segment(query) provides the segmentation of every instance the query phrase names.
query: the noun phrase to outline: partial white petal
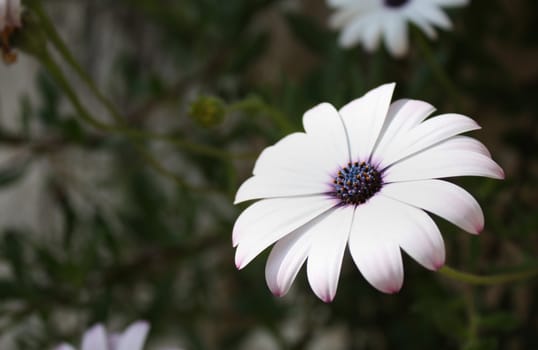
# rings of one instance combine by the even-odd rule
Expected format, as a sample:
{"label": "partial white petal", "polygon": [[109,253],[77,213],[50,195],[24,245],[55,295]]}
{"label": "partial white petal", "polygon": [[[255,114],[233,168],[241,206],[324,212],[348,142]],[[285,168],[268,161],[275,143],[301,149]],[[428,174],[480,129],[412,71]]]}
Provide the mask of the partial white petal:
{"label": "partial white petal", "polygon": [[278,198],[262,200],[248,207],[239,217],[234,225],[233,234],[233,243],[237,248],[235,258],[236,266],[240,269],[247,265],[252,259],[273,243],[333,207],[338,203],[335,199],[325,196],[308,196],[304,197]]}
{"label": "partial white petal", "polygon": [[426,210],[443,218],[470,233],[476,234],[482,231],[484,224],[484,216],[479,204],[469,193],[460,187],[451,183],[440,180],[423,180],[386,184],[380,192],[384,195],[411,205]]}
{"label": "partial white petal", "polygon": [[404,273],[400,249],[397,241],[393,239],[392,235],[384,229],[390,221],[387,216],[389,214],[382,205],[378,204],[380,196],[374,196],[367,203],[357,206],[349,240],[349,244],[350,252],[354,261],[361,273],[368,282],[377,289],[386,293],[394,293],[399,291],[402,286]]}
{"label": "partial white petal", "polygon": [[434,107],[428,103],[419,100],[401,99],[392,103],[388,111],[386,119],[379,136],[378,141],[371,159],[375,164],[379,164],[383,165],[383,160],[393,149],[398,147],[397,145],[401,143],[408,131],[418,125],[432,113],[436,110]]}
{"label": "partial white petal", "polygon": [[255,176],[248,179],[241,185],[237,192],[234,204],[254,199],[268,198],[287,197],[305,195],[323,194],[329,192],[334,189],[331,186],[333,178],[329,175],[324,179],[317,182],[306,179],[302,176],[293,174],[287,175],[280,173],[276,173],[272,176]]}
{"label": "partial white petal", "polygon": [[400,57],[407,53],[408,49],[408,28],[407,24],[404,19],[397,14],[394,14],[385,20],[384,25],[384,33],[386,46],[391,55],[396,57]]}
{"label": "partial white petal", "polygon": [[[358,17],[352,20],[352,22],[345,26],[342,31],[339,38],[339,42],[342,47],[347,48],[351,47],[355,45],[363,39],[363,35],[367,28],[373,28],[376,22],[370,17]],[[348,17],[343,18],[343,13],[340,17],[336,17],[333,19],[334,25],[338,25]],[[380,28],[377,25],[376,28]]]}
{"label": "partial white petal", "polygon": [[385,183],[452,177],[457,176],[481,176],[499,179],[504,179],[504,173],[500,166],[489,157],[481,153],[476,153],[474,149],[462,149],[462,139],[458,137],[454,139],[449,139],[441,143],[421,152],[411,156],[396,163],[384,170],[383,179]]}
{"label": "partial white petal", "polygon": [[[237,192],[235,203],[259,198],[289,196],[325,193],[331,189],[330,185],[337,170],[347,162],[345,147],[339,157],[345,160],[344,164],[339,164],[339,159],[335,157],[335,152],[318,140],[317,134],[309,135],[302,133],[295,133],[285,137],[274,145],[267,148],[263,151],[256,162],[253,172],[255,176],[246,181]],[[339,118],[332,122],[339,123]],[[346,142],[345,135],[342,142]]]}
{"label": "partial white petal", "polygon": [[123,333],[119,339],[118,346],[116,350],[142,350],[150,327],[148,322],[142,321],[138,321],[129,326]]}
{"label": "partial white petal", "polygon": [[306,260],[311,243],[313,231],[309,229],[316,224],[320,217],[318,217],[305,225],[279,240],[272,249],[267,261],[265,271],[266,281],[268,286],[272,293],[278,296],[282,296],[286,294],[294,281],[301,267]]}
{"label": "partial white petal", "polygon": [[396,141],[390,153],[386,152],[383,157],[381,169],[397,161],[447,139],[458,134],[474,130],[480,129],[480,127],[475,121],[468,117],[457,114],[444,114],[427,120],[422,123],[400,137],[396,144]]}
{"label": "partial white petal", "polygon": [[455,7],[464,6],[469,4],[469,0],[431,0],[438,5],[445,7]]}
{"label": "partial white petal", "polygon": [[315,232],[308,255],[307,268],[307,273],[309,282],[312,289],[319,298],[325,302],[330,302],[334,299],[336,292],[344,253],[348,240],[354,213],[354,208],[350,206],[335,208],[310,230]]}
{"label": "partial white petal", "polygon": [[340,109],[340,113],[344,121],[349,138],[351,153],[351,157],[353,161],[365,161],[369,159],[388,112],[392,95],[395,87],[394,83],[383,85],[370,91],[362,97],[351,102]]}
{"label": "partial white petal", "polygon": [[[337,110],[330,103],[322,103],[306,112],[303,117],[303,122],[304,128],[308,136],[313,139],[313,143],[320,148],[316,149],[323,153],[324,157],[331,160],[337,165],[346,165],[350,160],[350,153],[346,130],[343,122]],[[315,157],[321,157],[318,153]]]}
{"label": "partial white petal", "polygon": [[83,337],[82,344],[82,350],[113,350],[108,348],[107,341],[107,337],[106,330],[102,324],[97,324],[86,331]]}
{"label": "partial white petal", "polygon": [[432,23],[441,28],[448,30],[452,28],[452,23],[449,17],[437,6],[433,4],[429,6],[414,6],[413,9],[418,13],[416,14],[422,16]]}
{"label": "partial white petal", "polygon": [[372,52],[378,48],[382,36],[383,28],[383,17],[379,14],[373,14],[366,18],[365,25],[361,31],[360,35],[364,49],[369,52]]}
{"label": "partial white petal", "polygon": [[375,204],[385,209],[386,215],[385,222],[380,224],[380,230],[387,237],[397,242],[404,251],[423,266],[431,270],[436,270],[444,264],[445,258],[445,248],[443,239],[437,226],[430,216],[420,209],[390,198],[381,194]]}
{"label": "partial white petal", "polygon": [[409,20],[413,23],[419,28],[431,39],[436,39],[437,37],[437,33],[435,29],[428,21],[428,20],[423,17],[419,16],[411,16],[410,15]]}

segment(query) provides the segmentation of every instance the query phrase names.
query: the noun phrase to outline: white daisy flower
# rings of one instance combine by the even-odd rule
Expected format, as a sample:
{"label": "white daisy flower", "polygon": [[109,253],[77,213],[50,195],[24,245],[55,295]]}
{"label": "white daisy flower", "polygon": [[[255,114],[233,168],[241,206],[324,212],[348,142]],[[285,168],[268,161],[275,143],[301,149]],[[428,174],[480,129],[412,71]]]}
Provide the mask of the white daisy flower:
{"label": "white daisy flower", "polygon": [[[142,350],[144,346],[146,338],[150,328],[148,323],[144,321],[138,321],[129,326],[122,334],[112,333],[108,333],[102,324],[97,324],[85,332],[81,346],[81,350]],[[56,350],[77,350],[71,344],[62,344],[54,349]]]}
{"label": "white daisy flower", "polygon": [[0,32],[2,32],[7,28],[21,27],[21,4],[20,0],[0,0]]}
{"label": "white daisy flower", "polygon": [[286,294],[305,260],[309,283],[316,295],[325,302],[332,301],[335,296],[345,248],[348,243],[351,255],[360,272],[371,285],[386,294],[401,290],[404,275],[400,248],[426,268],[436,270],[445,263],[445,247],[437,225],[425,211],[438,215],[466,231],[475,234],[483,230],[484,220],[482,211],[476,200],[462,188],[437,178],[460,176],[482,176],[500,179],[504,178],[503,170],[492,160],[486,147],[475,139],[459,134],[481,128],[476,122],[464,115],[444,114],[425,120],[435,109],[430,104],[416,100],[404,99],[390,103],[395,84],[386,84],[345,105],[339,112],[329,103],[323,103],[306,112],[303,118],[304,132],[293,133],[262,152],[255,165],[252,177],[245,181],[237,192],[235,203],[261,198],[241,213],[233,228],[233,246],[237,248],[235,258],[236,267],[242,269],[259,254],[275,242],[266,264],[266,281],[271,291],[279,296]]}
{"label": "white daisy flower", "polygon": [[443,12],[442,7],[453,7],[466,5],[469,0],[328,0],[329,5],[336,9],[336,13],[331,17],[330,22],[333,27],[342,30],[340,37],[340,44],[344,47],[351,47],[361,42],[365,49],[370,52],[376,50],[382,36],[389,52],[394,56],[398,57],[408,53],[408,22],[412,22],[432,39],[436,39],[436,32],[434,26],[447,30],[451,29],[452,24],[447,15]]}

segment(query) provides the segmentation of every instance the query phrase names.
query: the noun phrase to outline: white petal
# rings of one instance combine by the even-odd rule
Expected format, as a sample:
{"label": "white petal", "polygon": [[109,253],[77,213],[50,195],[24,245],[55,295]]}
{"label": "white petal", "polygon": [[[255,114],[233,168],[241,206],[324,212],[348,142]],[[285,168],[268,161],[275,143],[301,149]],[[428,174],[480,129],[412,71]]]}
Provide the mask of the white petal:
{"label": "white petal", "polygon": [[361,38],[364,47],[367,52],[372,52],[378,48],[382,33],[383,29],[382,27],[383,21],[383,17],[379,14],[374,14],[369,16],[365,22],[365,26],[359,34]]}
{"label": "white petal", "polygon": [[[344,124],[337,110],[330,103],[322,103],[306,112],[303,117],[303,122],[304,128],[308,136],[314,140],[314,144],[319,147],[319,152],[323,153],[324,158],[329,159],[337,165],[346,165],[350,160],[350,153],[347,135]],[[316,157],[322,156],[317,153]]]}
{"label": "white petal", "polygon": [[389,215],[382,206],[377,204],[381,196],[374,196],[367,203],[357,206],[349,239],[349,246],[352,257],[359,270],[366,280],[373,286],[379,290],[386,293],[393,293],[397,292],[401,289],[403,282],[403,267],[400,249],[397,242],[383,228],[391,221],[386,217]]}
{"label": "white petal", "polygon": [[142,350],[150,327],[148,323],[144,321],[138,321],[129,326],[123,333],[119,341],[118,346],[116,350]]}
{"label": "white petal", "polygon": [[468,5],[469,1],[470,0],[433,0],[435,3],[444,7],[455,7]]}
{"label": "white petal", "polygon": [[421,15],[432,23],[441,28],[448,30],[452,28],[452,24],[448,16],[437,6],[433,4],[429,6],[415,6],[414,9],[417,13],[417,15]]}
{"label": "white petal", "polygon": [[286,294],[294,281],[301,267],[306,260],[314,232],[309,229],[316,224],[320,216],[281,239],[274,245],[268,258],[265,271],[266,281],[268,286],[272,293],[278,296],[282,296]]}
{"label": "white petal", "polygon": [[113,350],[108,348],[107,341],[107,336],[105,328],[102,324],[97,324],[85,332],[82,343],[82,350]]}
{"label": "white petal", "polygon": [[[351,47],[355,45],[362,40],[363,35],[368,28],[378,28],[378,37],[379,35],[379,26],[376,26],[374,21],[370,15],[366,17],[358,17],[350,23],[344,27],[341,33],[339,38],[339,42],[342,47],[347,48]],[[341,24],[349,18],[342,13],[339,17],[335,17],[332,21],[334,26]]]}
{"label": "white petal", "polygon": [[237,248],[235,258],[236,266],[240,269],[247,265],[252,259],[273,243],[291,232],[295,230],[334,206],[339,203],[334,199],[326,196],[309,196],[305,197],[279,198],[262,200],[248,207],[239,217],[234,225],[233,234],[233,243]]}
{"label": "white petal", "polygon": [[[56,347],[54,350],[76,350],[72,345],[65,343],[63,344],[62,344]],[[1,3],[2,0],[0,0]]]}
{"label": "white petal", "polygon": [[457,114],[444,114],[427,120],[406,133],[396,141],[394,143],[391,152],[386,152],[383,156],[381,164],[379,165],[381,169],[403,158],[425,149],[458,134],[474,130],[480,129],[480,127],[475,121],[468,117]]}
{"label": "white petal", "polygon": [[392,103],[387,113],[387,117],[382,129],[372,157],[373,162],[379,164],[393,148],[397,146],[405,136],[407,132],[419,124],[436,110],[433,106],[425,102],[417,100],[401,99]]}
{"label": "white petal", "polygon": [[408,30],[407,23],[397,14],[393,14],[391,17],[386,19],[384,23],[384,28],[385,40],[386,46],[391,55],[396,57],[400,57],[407,53],[408,49]]}
{"label": "white petal", "polygon": [[346,132],[340,116],[334,107],[327,103],[323,103],[306,112],[303,118],[304,127],[307,135],[299,133],[288,136],[273,146],[268,148],[260,155],[254,170],[255,176],[243,183],[236,195],[235,203],[253,199],[318,194],[326,193],[332,190],[333,177],[337,170],[349,162],[349,148]]}
{"label": "white petal", "polygon": [[386,184],[380,192],[384,195],[411,205],[428,211],[443,218],[470,233],[476,234],[482,231],[484,224],[484,216],[479,204],[469,193],[460,187],[451,183],[440,180],[424,180]]}
{"label": "white petal", "polygon": [[261,154],[256,162],[253,172],[255,176],[249,179],[241,186],[236,195],[235,203],[259,198],[289,196],[325,193],[330,190],[334,175],[341,166],[333,153],[324,151],[321,142],[317,142],[316,137],[300,133],[295,133],[285,137],[274,145],[265,149]]}
{"label": "white petal", "polygon": [[349,138],[352,161],[364,161],[369,159],[388,112],[392,95],[395,87],[394,83],[386,84],[372,90],[363,96],[349,103],[340,109],[340,113],[344,121]]}
{"label": "white petal", "polygon": [[418,16],[412,16],[408,19],[413,23],[419,28],[431,39],[436,39],[437,37],[437,33],[433,26],[428,22],[428,20],[422,17]]}
{"label": "white petal", "polygon": [[255,176],[248,179],[241,185],[237,192],[234,204],[254,199],[298,196],[305,195],[311,195],[328,193],[333,190],[332,183],[333,178],[327,174],[327,178],[319,182],[305,180],[301,181],[305,177],[290,175],[286,175],[276,172],[274,176]]}
{"label": "white petal", "polygon": [[468,149],[462,148],[462,139],[458,137],[454,139],[449,139],[435,146],[402,160],[386,169],[383,174],[383,181],[387,183],[459,176],[481,176],[499,179],[504,179],[504,171],[492,159],[485,155],[477,152],[473,149]]}
{"label": "white petal", "polygon": [[445,263],[445,248],[443,239],[437,226],[430,216],[422,210],[380,194],[376,205],[382,207],[385,212],[386,220],[381,224],[379,230],[383,232],[385,236],[398,243],[403,250],[423,266],[431,270],[437,270]]}
{"label": "white petal", "polygon": [[325,302],[331,302],[335,296],[338,284],[344,252],[347,244],[353,218],[354,210],[353,206],[347,206],[336,208],[329,213],[318,223],[309,230],[315,231],[308,256],[307,267],[307,273],[309,282],[312,289],[319,298]]}

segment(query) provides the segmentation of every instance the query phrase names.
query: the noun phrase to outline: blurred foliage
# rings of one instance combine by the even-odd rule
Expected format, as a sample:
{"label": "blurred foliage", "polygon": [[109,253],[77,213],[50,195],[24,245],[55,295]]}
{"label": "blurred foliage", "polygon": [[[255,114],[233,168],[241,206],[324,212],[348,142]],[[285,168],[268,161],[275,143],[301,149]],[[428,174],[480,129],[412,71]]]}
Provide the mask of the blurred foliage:
{"label": "blurred foliage", "polygon": [[[537,209],[538,81],[538,2],[533,0],[505,1],[472,1],[468,7],[451,12],[456,29],[441,33],[437,42],[429,42],[414,30],[409,57],[395,61],[382,50],[370,56],[360,48],[344,50],[337,46],[337,35],[326,27],[328,12],[322,1],[237,0],[225,2],[214,0],[80,0],[45,2],[45,7],[85,70],[112,103],[129,131],[97,129],[85,123],[62,83],[43,66],[20,99],[17,128],[0,127],[0,150],[11,155],[0,166],[0,195],[27,186],[37,186],[44,201],[27,200],[24,205],[37,207],[41,215],[16,225],[1,219],[0,333],[15,336],[18,349],[47,349],[65,339],[77,343],[84,329],[97,321],[123,325],[146,318],[152,326],[150,342],[168,336],[186,349],[250,349],[245,341],[258,332],[269,334],[279,349],[318,349],[322,338],[339,330],[339,349],[537,349],[538,302],[536,281],[491,287],[474,287],[445,279],[406,259],[405,288],[396,296],[385,296],[369,286],[346,256],[336,301],[324,305],[310,292],[303,270],[289,295],[279,300],[264,285],[264,255],[239,272],[234,268],[230,229],[243,206],[231,206],[238,184],[249,175],[258,152],[284,135],[300,129],[303,111],[324,100],[339,106],[388,80],[398,82],[395,98],[408,97],[429,101],[441,112],[458,112],[475,118],[484,129],[475,135],[484,141],[508,175],[504,182],[481,179],[459,179],[476,197],[485,211],[486,228],[481,237],[471,237],[436,218],[446,240],[448,263],[468,271],[490,273],[536,264],[538,223]],[[110,109],[104,108],[72,68],[62,63],[64,73],[94,118],[114,125]],[[31,173],[40,181],[28,182]]]}

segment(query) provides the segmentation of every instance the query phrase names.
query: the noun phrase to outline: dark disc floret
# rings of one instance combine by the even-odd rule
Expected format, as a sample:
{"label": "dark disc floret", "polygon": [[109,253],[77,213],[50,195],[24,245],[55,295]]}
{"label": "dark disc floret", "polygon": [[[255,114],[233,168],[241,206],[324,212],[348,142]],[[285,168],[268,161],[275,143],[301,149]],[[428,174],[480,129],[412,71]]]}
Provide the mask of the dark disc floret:
{"label": "dark disc floret", "polygon": [[380,172],[373,166],[367,162],[362,162],[348,163],[348,165],[339,170],[335,177],[333,182],[334,190],[334,196],[340,200],[344,205],[358,205],[364,203],[381,189],[382,185],[382,178]]}
{"label": "dark disc floret", "polygon": [[394,8],[403,6],[404,5],[408,2],[410,1],[408,0],[384,0],[385,5],[388,7],[394,7]]}

